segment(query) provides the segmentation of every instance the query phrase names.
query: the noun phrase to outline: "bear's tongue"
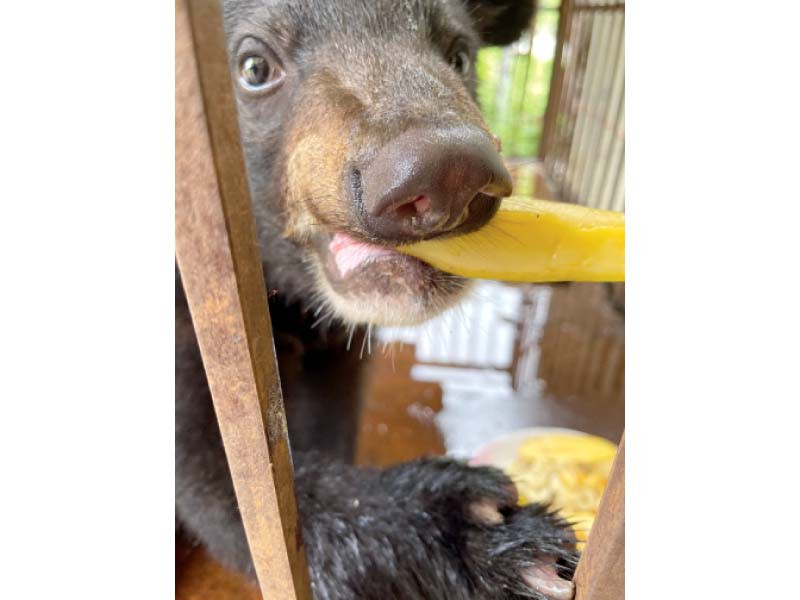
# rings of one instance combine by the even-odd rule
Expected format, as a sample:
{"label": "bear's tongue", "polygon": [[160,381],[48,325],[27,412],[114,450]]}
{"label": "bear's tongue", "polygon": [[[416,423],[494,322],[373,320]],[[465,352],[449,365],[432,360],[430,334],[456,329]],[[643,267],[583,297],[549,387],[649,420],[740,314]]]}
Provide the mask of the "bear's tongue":
{"label": "bear's tongue", "polygon": [[389,248],[360,241],[343,233],[336,233],[330,243],[329,248],[333,256],[341,277],[345,277],[355,269],[369,261],[379,257],[395,255],[397,252]]}

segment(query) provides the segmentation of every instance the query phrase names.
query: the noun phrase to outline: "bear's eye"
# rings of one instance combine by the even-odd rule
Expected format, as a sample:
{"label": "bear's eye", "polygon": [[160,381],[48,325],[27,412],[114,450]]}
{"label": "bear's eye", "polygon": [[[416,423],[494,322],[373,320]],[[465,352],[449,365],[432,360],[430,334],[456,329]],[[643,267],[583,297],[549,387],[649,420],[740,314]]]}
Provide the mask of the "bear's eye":
{"label": "bear's eye", "polygon": [[248,56],[243,61],[240,69],[243,80],[249,85],[254,87],[261,86],[269,80],[270,68],[268,62],[264,57],[258,56]]}
{"label": "bear's eye", "polygon": [[247,88],[255,90],[262,90],[274,87],[283,79],[283,72],[276,64],[272,64],[266,56],[255,54],[246,55],[241,59],[239,69],[240,79],[243,85]]}
{"label": "bear's eye", "polygon": [[462,76],[467,76],[471,68],[471,56],[467,47],[462,43],[457,42],[450,51],[449,56],[449,64]]}

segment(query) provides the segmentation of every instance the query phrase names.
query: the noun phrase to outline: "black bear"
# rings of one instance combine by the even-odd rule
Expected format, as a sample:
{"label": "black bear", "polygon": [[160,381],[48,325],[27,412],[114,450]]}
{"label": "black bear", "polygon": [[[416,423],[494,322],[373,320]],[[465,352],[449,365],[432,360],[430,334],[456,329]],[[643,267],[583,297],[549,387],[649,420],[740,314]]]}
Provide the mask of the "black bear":
{"label": "black bear", "polygon": [[[435,236],[457,235],[481,226],[493,215],[501,198],[511,193],[511,180],[475,101],[475,54],[482,44],[508,44],[517,38],[532,17],[533,0],[223,0],[224,17],[253,207],[270,298],[270,305],[295,467],[297,500],[316,600],[353,599],[570,598],[576,557],[572,532],[565,522],[542,506],[517,507],[515,486],[500,472],[445,459],[423,459],[384,470],[355,468],[352,459],[362,364],[358,350],[367,326],[420,323],[459,301],[470,283],[395,251],[397,245]],[[176,278],[176,513],[179,526],[223,562],[252,576],[253,569],[180,280]]]}

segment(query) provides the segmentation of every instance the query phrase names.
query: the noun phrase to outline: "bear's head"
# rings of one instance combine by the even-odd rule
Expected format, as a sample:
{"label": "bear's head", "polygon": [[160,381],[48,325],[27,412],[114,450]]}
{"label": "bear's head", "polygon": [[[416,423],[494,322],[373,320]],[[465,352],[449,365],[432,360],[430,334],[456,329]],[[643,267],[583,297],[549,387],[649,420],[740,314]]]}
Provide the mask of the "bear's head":
{"label": "bear's head", "polygon": [[269,285],[291,299],[300,299],[309,308],[326,308],[343,322],[387,325],[420,323],[457,302],[468,288],[466,280],[445,273],[393,249],[397,246],[428,238],[460,234],[482,226],[496,211],[499,199],[511,193],[511,179],[500,158],[498,142],[484,122],[475,99],[475,56],[481,44],[506,44],[517,38],[530,21],[534,1],[494,0],[224,0],[231,69],[236,89],[239,119],[258,234]]}

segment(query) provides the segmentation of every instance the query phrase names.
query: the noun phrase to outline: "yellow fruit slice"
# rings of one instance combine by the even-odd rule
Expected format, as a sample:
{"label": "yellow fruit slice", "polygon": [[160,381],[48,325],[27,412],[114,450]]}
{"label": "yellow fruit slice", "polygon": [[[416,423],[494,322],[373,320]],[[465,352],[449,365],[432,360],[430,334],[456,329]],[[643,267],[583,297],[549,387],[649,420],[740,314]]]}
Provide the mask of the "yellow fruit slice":
{"label": "yellow fruit slice", "polygon": [[508,198],[503,201],[495,217],[481,229],[461,236],[430,240],[397,249],[418,258],[443,271],[466,277],[522,282],[595,281],[609,282],[624,281],[624,248],[625,236],[624,213],[601,210],[571,204],[524,198]]}
{"label": "yellow fruit slice", "polygon": [[587,435],[553,434],[544,436],[533,437],[525,441],[519,448],[518,455],[521,460],[530,461],[545,459],[564,460],[570,460],[574,462],[595,462],[613,460],[616,454],[617,449],[616,445],[603,438]]}
{"label": "yellow fruit slice", "polygon": [[548,503],[560,511],[561,516],[573,523],[580,549],[587,538],[596,516],[599,505],[617,449],[616,445],[602,438],[588,435],[560,434],[550,434],[528,438],[518,448],[516,458],[508,473],[517,486],[520,505],[536,502]]}

